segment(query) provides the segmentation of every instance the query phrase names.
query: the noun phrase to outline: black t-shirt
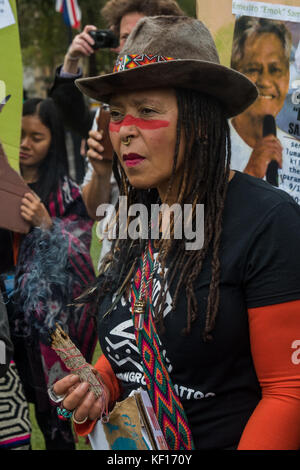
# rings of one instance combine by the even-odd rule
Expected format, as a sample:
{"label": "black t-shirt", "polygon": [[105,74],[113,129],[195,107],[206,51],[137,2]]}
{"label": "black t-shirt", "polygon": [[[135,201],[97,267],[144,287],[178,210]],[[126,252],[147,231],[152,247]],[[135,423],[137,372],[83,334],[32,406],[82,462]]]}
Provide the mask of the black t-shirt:
{"label": "black t-shirt", "polygon": [[[211,255],[207,257],[195,286],[195,291],[198,303],[198,318],[192,325],[192,331],[187,337],[181,333],[186,325],[186,298],[184,289],[179,296],[176,311],[171,311],[171,298],[173,290],[167,295],[164,313],[165,332],[161,334],[162,350],[168,365],[171,379],[185,409],[194,440],[196,449],[224,449],[237,445],[245,425],[261,397],[261,392],[251,357],[247,309],[275,304],[300,299],[300,208],[287,194],[256,178],[237,172],[229,184],[224,213],[220,253],[221,270],[220,301],[212,342],[203,342],[202,337],[211,272]],[[143,375],[143,370],[135,340],[130,304],[123,297],[112,312],[103,319],[104,314],[111,304],[111,298],[106,298],[100,308],[99,338],[102,349],[122,385],[124,399],[133,388],[146,387]],[[152,299],[155,304],[160,288],[159,269],[154,278]]]}

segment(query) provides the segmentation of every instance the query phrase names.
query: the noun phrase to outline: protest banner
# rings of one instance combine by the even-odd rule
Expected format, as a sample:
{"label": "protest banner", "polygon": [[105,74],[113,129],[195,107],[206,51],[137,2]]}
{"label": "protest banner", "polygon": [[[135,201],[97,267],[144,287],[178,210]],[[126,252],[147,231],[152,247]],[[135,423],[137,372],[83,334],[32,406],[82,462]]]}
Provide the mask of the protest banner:
{"label": "protest banner", "polygon": [[213,4],[197,0],[197,17],[207,25],[214,37],[222,64],[233,67],[254,82],[258,89],[259,96],[256,102],[243,113],[230,121],[232,145],[232,169],[244,171],[259,177],[267,177],[268,169],[262,174],[255,174],[254,167],[258,160],[254,161],[253,153],[258,154],[257,148],[260,138],[267,135],[264,130],[265,116],[273,116],[275,121],[273,134],[277,136],[282,146],[282,167],[277,168],[277,186],[289,193],[300,205],[300,9],[299,0],[278,0],[262,2],[247,0],[219,0],[217,14]]}

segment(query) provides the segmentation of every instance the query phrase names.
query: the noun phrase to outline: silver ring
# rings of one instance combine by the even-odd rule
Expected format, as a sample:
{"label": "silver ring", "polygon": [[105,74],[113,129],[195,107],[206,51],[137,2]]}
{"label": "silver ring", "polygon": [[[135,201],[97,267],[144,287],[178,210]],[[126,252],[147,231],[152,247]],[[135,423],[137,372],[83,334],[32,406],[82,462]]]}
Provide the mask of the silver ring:
{"label": "silver ring", "polygon": [[87,421],[88,417],[85,418],[81,421],[76,420],[75,415],[76,410],[74,410],[73,413],[72,418],[73,422],[80,425],[81,424],[85,423]]}
{"label": "silver ring", "polygon": [[67,394],[62,395],[58,395],[54,392],[53,385],[51,385],[48,389],[48,395],[51,401],[57,404],[62,402],[66,396]]}

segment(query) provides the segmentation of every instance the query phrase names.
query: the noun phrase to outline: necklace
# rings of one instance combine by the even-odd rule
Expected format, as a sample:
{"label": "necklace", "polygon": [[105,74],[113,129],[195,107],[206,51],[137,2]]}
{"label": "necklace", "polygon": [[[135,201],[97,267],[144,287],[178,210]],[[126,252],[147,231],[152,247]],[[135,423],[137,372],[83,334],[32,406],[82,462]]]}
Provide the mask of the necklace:
{"label": "necklace", "polygon": [[141,277],[140,287],[137,299],[136,299],[133,310],[134,315],[135,329],[138,330],[143,330],[145,312],[146,308],[146,300],[145,295],[148,291],[150,284],[152,281],[155,272],[158,265],[157,257],[153,265],[148,279],[146,279],[146,274],[147,252],[148,247],[146,243],[145,250],[143,256],[143,263]]}

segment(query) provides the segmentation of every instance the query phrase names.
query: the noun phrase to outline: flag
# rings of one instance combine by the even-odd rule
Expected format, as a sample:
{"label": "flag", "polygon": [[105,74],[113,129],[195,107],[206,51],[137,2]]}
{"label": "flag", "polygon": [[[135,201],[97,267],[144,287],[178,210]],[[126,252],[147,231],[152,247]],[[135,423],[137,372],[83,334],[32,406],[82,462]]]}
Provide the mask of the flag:
{"label": "flag", "polygon": [[67,25],[73,27],[71,28],[79,29],[80,27],[81,15],[81,11],[78,5],[78,4],[77,0],[56,0],[56,11],[62,13],[63,15],[64,21]]}

